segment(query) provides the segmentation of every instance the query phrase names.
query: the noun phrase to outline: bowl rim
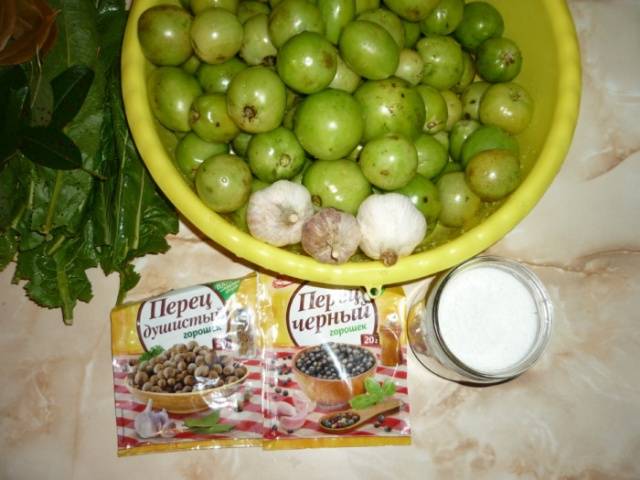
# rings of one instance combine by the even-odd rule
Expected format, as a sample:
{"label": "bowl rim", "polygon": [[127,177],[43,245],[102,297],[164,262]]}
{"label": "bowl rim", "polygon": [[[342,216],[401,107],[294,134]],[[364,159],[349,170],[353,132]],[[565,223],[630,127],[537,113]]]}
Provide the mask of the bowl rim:
{"label": "bowl rim", "polygon": [[366,375],[370,375],[371,372],[375,373],[378,365],[378,361],[375,355],[363,346],[359,345],[332,342],[339,346],[341,344],[346,345],[355,346],[368,352],[374,358],[374,365],[364,372],[352,377],[348,377],[345,379],[322,379],[305,373],[296,367],[296,359],[304,352],[317,347],[321,344],[316,345],[312,345],[305,347],[294,354],[292,361],[292,371],[296,374],[313,380],[314,381],[330,384],[340,384],[346,381],[352,382],[353,380],[358,379]]}
{"label": "bowl rim", "polygon": [[125,386],[129,389],[131,393],[135,392],[144,395],[152,395],[160,397],[173,398],[185,398],[195,396],[200,397],[211,393],[215,393],[224,389],[239,385],[245,381],[250,373],[248,369],[245,366],[246,372],[244,376],[239,379],[231,383],[215,387],[189,392],[180,392],[176,393],[164,392],[158,392],[144,391],[132,385],[128,377],[125,382]]}
{"label": "bowl rim", "polygon": [[363,286],[374,297],[381,291],[382,286],[406,282],[428,276],[456,265],[488,248],[516,226],[540,199],[560,168],[568,151],[577,122],[581,89],[581,69],[579,47],[574,25],[566,0],[540,0],[548,12],[552,30],[558,44],[558,92],[551,122],[554,126],[549,132],[532,169],[519,187],[504,203],[483,222],[456,238],[440,246],[400,259],[391,267],[384,266],[380,261],[352,262],[340,265],[323,264],[311,258],[269,245],[240,230],[207,207],[185,181],[174,181],[177,170],[163,146],[157,131],[149,126],[153,124],[153,116],[148,103],[145,72],[147,64],[137,39],[137,20],[144,10],[165,0],[136,0],[130,12],[125,33],[121,63],[123,95],[127,119],[136,145],[153,178],[167,197],[189,221],[220,246],[237,256],[263,268],[293,277],[327,284],[349,286]]}

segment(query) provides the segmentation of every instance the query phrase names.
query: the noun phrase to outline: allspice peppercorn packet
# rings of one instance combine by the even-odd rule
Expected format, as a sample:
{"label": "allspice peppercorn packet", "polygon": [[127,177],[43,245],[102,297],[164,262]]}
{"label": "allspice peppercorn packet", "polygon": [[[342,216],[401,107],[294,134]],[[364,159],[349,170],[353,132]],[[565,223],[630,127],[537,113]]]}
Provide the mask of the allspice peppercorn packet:
{"label": "allspice peppercorn packet", "polygon": [[227,280],[173,291],[141,302],[122,305],[111,311],[113,370],[118,454],[122,456],[153,452],[233,446],[255,446],[261,444],[263,435],[261,342],[256,313],[256,276]]}
{"label": "allspice peppercorn packet", "polygon": [[406,359],[407,345],[406,327],[407,299],[401,287],[386,288],[377,298],[370,298],[364,289],[338,287],[304,283],[259,273],[257,279],[257,315],[261,326],[263,342],[263,381],[264,449],[275,449],[351,446],[406,445],[411,443]]}

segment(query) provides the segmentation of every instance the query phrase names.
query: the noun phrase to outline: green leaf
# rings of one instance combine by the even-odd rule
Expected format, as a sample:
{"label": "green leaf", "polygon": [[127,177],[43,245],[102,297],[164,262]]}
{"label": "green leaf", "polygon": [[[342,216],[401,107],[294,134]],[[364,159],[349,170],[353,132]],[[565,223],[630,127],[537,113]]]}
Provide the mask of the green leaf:
{"label": "green leaf", "polygon": [[25,156],[35,163],[51,168],[59,170],[68,170],[82,168],[82,156],[80,151],[70,138],[60,131],[51,127],[29,127],[22,130],[20,149]]}
{"label": "green leaf", "polygon": [[368,393],[376,395],[381,395],[383,392],[381,385],[374,379],[370,377],[365,379],[364,383],[365,389]]}
{"label": "green leaf", "polygon": [[150,348],[150,349],[139,356],[139,362],[146,361],[147,361],[162,353],[165,349],[160,345],[156,345]]}
{"label": "green leaf", "polygon": [[19,67],[12,67],[12,68],[0,71],[0,103],[3,107],[0,113],[0,169],[8,161],[11,156],[15,154],[18,145],[20,128],[28,115],[28,106],[29,88],[26,76],[23,70]]}
{"label": "green leaf", "polygon": [[388,379],[386,380],[385,380],[382,386],[382,390],[385,396],[386,397],[390,397],[394,395],[396,391],[396,386],[394,382]]}
{"label": "green leaf", "polygon": [[377,396],[370,394],[366,393],[366,394],[355,395],[349,402],[352,408],[358,410],[367,408],[373,406],[377,404],[379,400]]}
{"label": "green leaf", "polygon": [[212,413],[204,417],[193,418],[189,418],[184,420],[184,424],[189,428],[194,427],[204,428],[213,426],[217,424],[220,418],[220,411],[215,409]]}
{"label": "green leaf", "polygon": [[86,97],[93,82],[94,76],[94,72],[87,65],[78,64],[70,67],[52,79],[51,84],[54,99],[52,116],[50,126],[57,128],[61,128],[68,124],[77,114],[84,103]]}
{"label": "green leaf", "polygon": [[0,170],[0,231],[4,231],[10,228],[17,228],[21,220],[30,208],[30,201],[32,182],[33,168],[30,162],[21,155],[18,155],[11,158],[2,170]]}

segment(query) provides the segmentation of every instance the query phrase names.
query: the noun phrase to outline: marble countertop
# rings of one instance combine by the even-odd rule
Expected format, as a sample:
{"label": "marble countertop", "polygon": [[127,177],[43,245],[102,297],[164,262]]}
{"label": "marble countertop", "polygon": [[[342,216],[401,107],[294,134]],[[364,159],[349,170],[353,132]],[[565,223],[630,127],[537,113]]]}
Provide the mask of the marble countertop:
{"label": "marble countertop", "polygon": [[[63,326],[59,312],[40,309],[26,299],[20,286],[10,285],[11,267],[0,275],[0,379],[0,479],[221,478],[288,478],[302,474],[307,480],[326,479],[328,469],[339,468],[346,478],[407,478],[640,479],[640,188],[640,61],[640,3],[635,0],[569,0],[581,44],[583,67],[583,92],[580,117],[570,154],[555,181],[528,218],[489,251],[521,260],[540,276],[555,302],[556,320],[551,343],[537,367],[511,382],[487,388],[469,388],[440,379],[422,369],[413,356],[409,359],[413,446],[266,452],[256,449],[223,449],[117,458],[111,371],[109,311],[117,294],[117,278],[91,271],[95,297],[91,303],[78,305],[74,327]],[[179,234],[171,238],[172,249],[165,255],[146,257],[137,263],[143,279],[129,297],[141,298],[182,286],[239,275],[248,269],[231,261],[183,225]]]}

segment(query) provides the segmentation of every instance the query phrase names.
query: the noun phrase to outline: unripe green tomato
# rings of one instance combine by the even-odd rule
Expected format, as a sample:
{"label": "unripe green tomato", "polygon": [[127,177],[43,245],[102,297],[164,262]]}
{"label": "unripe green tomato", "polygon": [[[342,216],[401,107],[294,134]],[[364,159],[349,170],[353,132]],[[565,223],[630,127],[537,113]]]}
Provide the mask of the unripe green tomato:
{"label": "unripe green tomato", "polygon": [[423,129],[424,133],[434,134],[445,129],[447,124],[448,114],[447,104],[444,98],[439,91],[432,87],[425,85],[419,85],[414,88],[420,95],[423,101],[425,108],[425,119]]}
{"label": "unripe green tomato", "polygon": [[485,124],[498,126],[511,134],[516,135],[525,130],[532,120],[533,112],[533,100],[525,89],[521,86],[513,82],[502,83],[494,84],[489,87],[482,98],[479,110],[480,121]]}
{"label": "unripe green tomato", "polygon": [[234,57],[221,64],[212,65],[208,64],[202,64],[198,70],[197,75],[198,80],[206,93],[225,93],[228,89],[229,84],[236,74],[248,67],[246,63],[236,57]]}
{"label": "unripe green tomato", "polygon": [[240,72],[232,79],[227,92],[227,108],[229,115],[240,129],[250,133],[266,132],[275,128],[281,124],[284,114],[286,102],[286,93],[285,86],[276,73],[267,67],[257,66],[248,68]]}
{"label": "unripe green tomato", "polygon": [[453,126],[457,121],[461,119],[462,113],[462,106],[461,102],[459,98],[456,94],[449,90],[445,90],[440,92],[444,99],[447,105],[447,122],[445,130],[450,131]]}
{"label": "unripe green tomato", "polygon": [[324,23],[319,8],[312,3],[305,0],[283,0],[274,7],[269,18],[269,35],[275,47],[279,49],[289,38],[304,31],[314,32],[324,34]]}
{"label": "unripe green tomato", "polygon": [[196,15],[204,10],[211,8],[218,8],[226,10],[234,14],[238,11],[238,0],[190,0],[190,6],[192,11]]}
{"label": "unripe green tomato", "polygon": [[361,82],[361,77],[357,74],[344,62],[339,54],[336,56],[337,62],[336,74],[329,85],[330,88],[346,91],[344,92],[353,93],[358,88]]}
{"label": "unripe green tomato", "polygon": [[204,94],[195,99],[191,106],[189,119],[192,130],[206,141],[213,142],[228,143],[239,133],[239,129],[228,114],[227,109],[225,94]]}
{"label": "unripe green tomato", "polygon": [[475,77],[476,73],[476,69],[473,60],[468,52],[463,51],[463,72],[460,79],[451,89],[454,92],[459,94],[465,91],[465,90],[473,81]]}
{"label": "unripe green tomato", "polygon": [[421,34],[419,24],[415,22],[411,22],[406,20],[402,20],[403,26],[405,33],[405,39],[404,48],[408,48],[413,49],[419,39]]}
{"label": "unripe green tomato", "polygon": [[404,136],[397,134],[388,134],[374,139],[365,144],[359,158],[359,162],[363,173],[372,185],[384,190],[394,190],[404,187],[416,174],[418,162],[417,152],[413,144]]}
{"label": "unripe green tomato", "polygon": [[249,65],[259,65],[272,66],[275,62],[278,51],[272,43],[268,31],[268,16],[265,14],[256,14],[246,21],[244,25],[244,35],[239,54],[242,59]]}
{"label": "unripe green tomato", "polygon": [[190,40],[190,30],[192,22],[192,17],[186,10],[176,5],[157,5],[143,12],[138,21],[138,38],[145,57],[154,64],[160,66],[177,66],[187,61],[193,52]]}
{"label": "unripe green tomato", "polygon": [[253,135],[241,131],[232,141],[233,150],[235,154],[242,157],[246,157],[246,153],[248,148],[249,143]]}
{"label": "unripe green tomato", "polygon": [[446,130],[442,130],[432,135],[434,136],[432,137],[437,140],[448,152],[449,149],[449,134]]}
{"label": "unripe green tomato", "polygon": [[384,2],[388,8],[403,18],[410,21],[417,22],[427,17],[430,12],[436,7],[440,0],[384,0]]}
{"label": "unripe green tomato", "polygon": [[325,36],[332,44],[337,45],[340,36],[343,29],[355,16],[355,0],[318,0],[317,4],[325,25]]}
{"label": "unripe green tomato", "polygon": [[484,125],[478,128],[469,135],[462,145],[461,154],[461,162],[463,166],[466,166],[472,158],[482,151],[497,149],[507,150],[511,152],[517,157],[519,154],[519,147],[517,139],[502,129],[496,126]]}
{"label": "unripe green tomato", "polygon": [[236,55],[240,49],[244,35],[242,26],[235,15],[227,10],[219,8],[211,8],[202,11],[194,17],[191,29],[191,42],[198,57],[205,62],[212,64],[223,63]]}
{"label": "unripe green tomato", "polygon": [[380,7],[380,0],[355,0],[355,11],[356,15],[357,15],[365,11],[376,9]]}
{"label": "unripe green tomato", "polygon": [[425,108],[422,98],[419,93],[406,82],[396,77],[383,80],[365,82],[355,93],[354,97],[362,108],[365,125],[363,138],[365,142],[387,133],[397,133],[402,134],[412,140],[418,137],[425,122]]}
{"label": "unripe green tomato", "polygon": [[300,171],[305,161],[305,152],[292,132],[284,127],[279,127],[271,131],[257,134],[251,139],[247,153],[251,170],[256,177],[265,182],[272,183],[278,180],[292,178]]}
{"label": "unripe green tomato", "polygon": [[254,0],[244,0],[239,3],[237,13],[237,17],[239,22],[243,25],[247,22],[246,21],[255,15],[260,14],[264,14],[269,15],[271,10],[268,4],[260,1]]}
{"label": "unripe green tomato", "polygon": [[181,64],[181,68],[186,72],[192,75],[195,75],[202,64],[196,55],[192,55],[188,60]]}
{"label": "unripe green tomato", "polygon": [[152,111],[160,123],[171,130],[182,132],[190,131],[189,118],[189,112],[192,103],[202,92],[197,80],[179,67],[160,67],[153,71],[148,78],[148,88],[150,105]]}
{"label": "unripe green tomato", "polygon": [[399,59],[399,48],[389,33],[383,28],[372,22],[356,20],[348,24],[344,29],[339,41],[340,53],[343,59],[354,72],[368,79],[378,80],[388,78],[396,71]]}
{"label": "unripe green tomato", "polygon": [[476,65],[479,75],[485,80],[489,82],[508,82],[514,79],[520,72],[522,65],[522,55],[520,50],[516,44],[512,40],[502,37],[500,38],[491,38],[482,43],[477,50],[477,56]]}
{"label": "unripe green tomato", "polygon": [[449,135],[450,143],[449,152],[454,161],[461,162],[462,147],[469,136],[474,132],[481,127],[480,123],[474,120],[466,120],[462,119],[455,123],[452,128]]}
{"label": "unripe green tomato", "polygon": [[448,153],[446,148],[437,140],[432,136],[427,134],[423,134],[414,141],[418,159],[417,173],[428,179],[432,178],[439,174],[444,168],[448,161]]}
{"label": "unripe green tomato", "polygon": [[358,15],[357,20],[368,21],[377,24],[383,28],[389,33],[396,43],[399,49],[404,48],[405,38],[405,34],[404,27],[400,18],[394,13],[386,9],[380,8],[374,10],[370,10]]}
{"label": "unripe green tomato", "polygon": [[201,200],[211,209],[219,213],[229,213],[239,208],[248,200],[251,190],[251,172],[248,166],[241,158],[234,155],[224,154],[211,157],[205,160],[197,170],[195,180],[196,190]]}
{"label": "unripe green tomato", "polygon": [[416,174],[404,187],[393,191],[402,194],[408,197],[417,209],[424,215],[428,225],[436,221],[442,208],[437,187],[434,183],[420,174]]}
{"label": "unripe green tomato", "polygon": [[312,163],[304,174],[303,184],[311,194],[314,205],[318,208],[325,208],[332,207],[354,215],[356,214],[360,205],[371,193],[371,186],[356,163],[345,159],[337,160],[319,160]]}
{"label": "unripe green tomato", "polygon": [[207,142],[194,133],[190,132],[179,141],[175,152],[176,162],[180,169],[189,180],[194,181],[196,172],[200,165],[208,158],[216,155],[228,153],[229,149],[227,144],[221,143]]}
{"label": "unripe green tomato", "polygon": [[452,37],[430,34],[419,40],[416,47],[424,62],[424,73],[422,81],[423,83],[439,90],[449,89],[458,83],[462,75],[464,68],[464,61],[460,45]]}
{"label": "unripe green tomato", "polygon": [[461,227],[467,222],[472,219],[479,209],[481,205],[481,200],[470,188],[466,182],[464,172],[445,173],[438,181],[437,186],[442,207],[439,218],[440,223],[449,227]]}
{"label": "unripe green tomato", "polygon": [[427,17],[420,22],[420,28],[423,33],[428,34],[448,35],[456,29],[463,17],[464,5],[464,0],[440,0],[437,6],[431,11]]}
{"label": "unripe green tomato", "polygon": [[486,82],[473,82],[462,92],[461,100],[463,111],[463,118],[468,119],[479,120],[479,110],[481,101],[490,84]]}
{"label": "unripe green tomato", "polygon": [[488,201],[496,201],[502,199],[514,191],[520,183],[521,179],[520,165],[517,157],[511,152],[507,150],[486,150],[471,158],[465,170],[467,182],[472,190],[482,199]]}
{"label": "unripe green tomato", "polygon": [[294,133],[305,150],[315,158],[327,160],[335,160],[343,158],[351,152],[361,141],[364,128],[363,114],[359,104],[350,94],[339,90],[327,89],[306,97],[297,109],[294,120]]}
{"label": "unripe green tomato", "polygon": [[408,49],[404,49],[400,52],[398,65],[395,76],[404,80],[415,86],[415,85],[419,84],[422,79],[424,67],[424,63],[421,56],[414,50]]}
{"label": "unripe green tomato", "polygon": [[302,32],[289,39],[279,50],[277,61],[277,70],[280,77],[287,86],[300,93],[309,94],[317,92],[327,87],[335,76],[337,69],[337,50],[331,43],[320,34],[312,32]]}
{"label": "unripe green tomato", "polygon": [[498,10],[487,2],[479,1],[474,1],[465,5],[462,19],[454,32],[454,36],[465,49],[474,52],[483,42],[489,38],[496,38],[502,35],[504,28],[504,23],[501,15]]}

